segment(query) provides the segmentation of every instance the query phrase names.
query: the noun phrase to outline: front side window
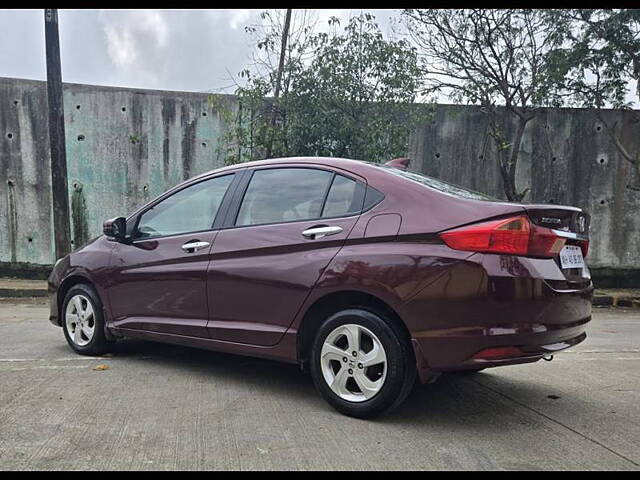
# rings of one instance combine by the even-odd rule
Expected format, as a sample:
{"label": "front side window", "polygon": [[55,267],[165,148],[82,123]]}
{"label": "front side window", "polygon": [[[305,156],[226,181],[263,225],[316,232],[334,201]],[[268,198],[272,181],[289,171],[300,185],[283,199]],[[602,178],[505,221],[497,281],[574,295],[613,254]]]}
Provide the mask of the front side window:
{"label": "front side window", "polygon": [[236,222],[236,226],[268,224],[320,218],[326,193],[333,175],[330,171],[306,168],[279,168],[259,170],[255,171],[252,177],[239,210]]}
{"label": "front side window", "polygon": [[232,174],[203,181],[185,188],[165,199],[141,215],[135,238],[150,238],[194,232],[207,230],[211,229],[217,212],[234,175]]}

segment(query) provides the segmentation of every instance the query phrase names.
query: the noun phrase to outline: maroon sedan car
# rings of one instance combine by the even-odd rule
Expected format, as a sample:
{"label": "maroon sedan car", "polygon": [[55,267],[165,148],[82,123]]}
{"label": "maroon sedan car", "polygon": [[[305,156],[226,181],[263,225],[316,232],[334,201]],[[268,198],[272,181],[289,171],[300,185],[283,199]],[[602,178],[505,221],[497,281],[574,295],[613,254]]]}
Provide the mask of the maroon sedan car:
{"label": "maroon sedan car", "polygon": [[584,340],[591,313],[592,282],[584,260],[588,247],[588,215],[578,208],[554,205],[527,205],[503,202],[405,169],[407,161],[397,160],[384,165],[345,159],[304,157],[267,160],[220,168],[182,183],[131,214],[105,222],[103,235],[58,261],[49,277],[50,321],[63,328],[68,343],[77,353],[93,355],[104,353],[117,338],[131,337],[293,362],[310,371],[318,391],[336,410],[356,417],[370,417],[396,407],[405,399],[417,379],[426,384],[445,371],[478,371],[484,368],[538,361]]}

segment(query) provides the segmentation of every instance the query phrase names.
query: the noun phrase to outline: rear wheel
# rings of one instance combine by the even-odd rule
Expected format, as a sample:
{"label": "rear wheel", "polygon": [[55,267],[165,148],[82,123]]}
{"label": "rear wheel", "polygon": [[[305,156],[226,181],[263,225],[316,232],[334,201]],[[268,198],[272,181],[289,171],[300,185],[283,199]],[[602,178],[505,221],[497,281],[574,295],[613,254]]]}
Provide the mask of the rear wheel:
{"label": "rear wheel", "polygon": [[102,312],[102,303],[92,287],[86,284],[77,284],[70,288],[65,297],[62,307],[62,321],[65,338],[73,350],[83,355],[100,355],[108,351],[109,343],[106,339],[104,328],[104,318]]}
{"label": "rear wheel", "polygon": [[318,330],[311,353],[311,374],[317,389],[326,400],[339,412],[353,417],[368,418],[391,410],[399,405],[410,392],[416,377],[415,359],[402,331],[383,315],[359,308],[353,308],[338,312],[327,319]]}

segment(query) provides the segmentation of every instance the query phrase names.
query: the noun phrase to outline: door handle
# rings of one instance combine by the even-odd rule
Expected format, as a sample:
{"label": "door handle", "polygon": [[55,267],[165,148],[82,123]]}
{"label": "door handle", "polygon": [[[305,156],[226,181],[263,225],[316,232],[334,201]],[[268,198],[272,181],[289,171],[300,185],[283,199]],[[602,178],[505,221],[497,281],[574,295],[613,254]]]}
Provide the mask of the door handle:
{"label": "door handle", "polygon": [[343,231],[342,227],[336,226],[320,226],[316,227],[312,227],[302,232],[302,235],[307,238],[314,239],[324,238],[323,237],[337,234]]}
{"label": "door handle", "polygon": [[188,253],[192,253],[199,250],[209,247],[210,243],[209,242],[197,241],[193,241],[185,243],[181,246],[182,250]]}

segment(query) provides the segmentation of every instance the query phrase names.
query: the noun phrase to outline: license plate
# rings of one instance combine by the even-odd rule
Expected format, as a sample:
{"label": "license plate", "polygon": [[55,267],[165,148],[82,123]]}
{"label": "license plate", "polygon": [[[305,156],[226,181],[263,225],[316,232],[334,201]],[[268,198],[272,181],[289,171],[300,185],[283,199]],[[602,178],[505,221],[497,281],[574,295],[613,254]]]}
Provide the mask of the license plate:
{"label": "license plate", "polygon": [[565,245],[560,252],[560,262],[562,268],[582,268],[585,266],[581,248],[579,246],[569,245]]}

